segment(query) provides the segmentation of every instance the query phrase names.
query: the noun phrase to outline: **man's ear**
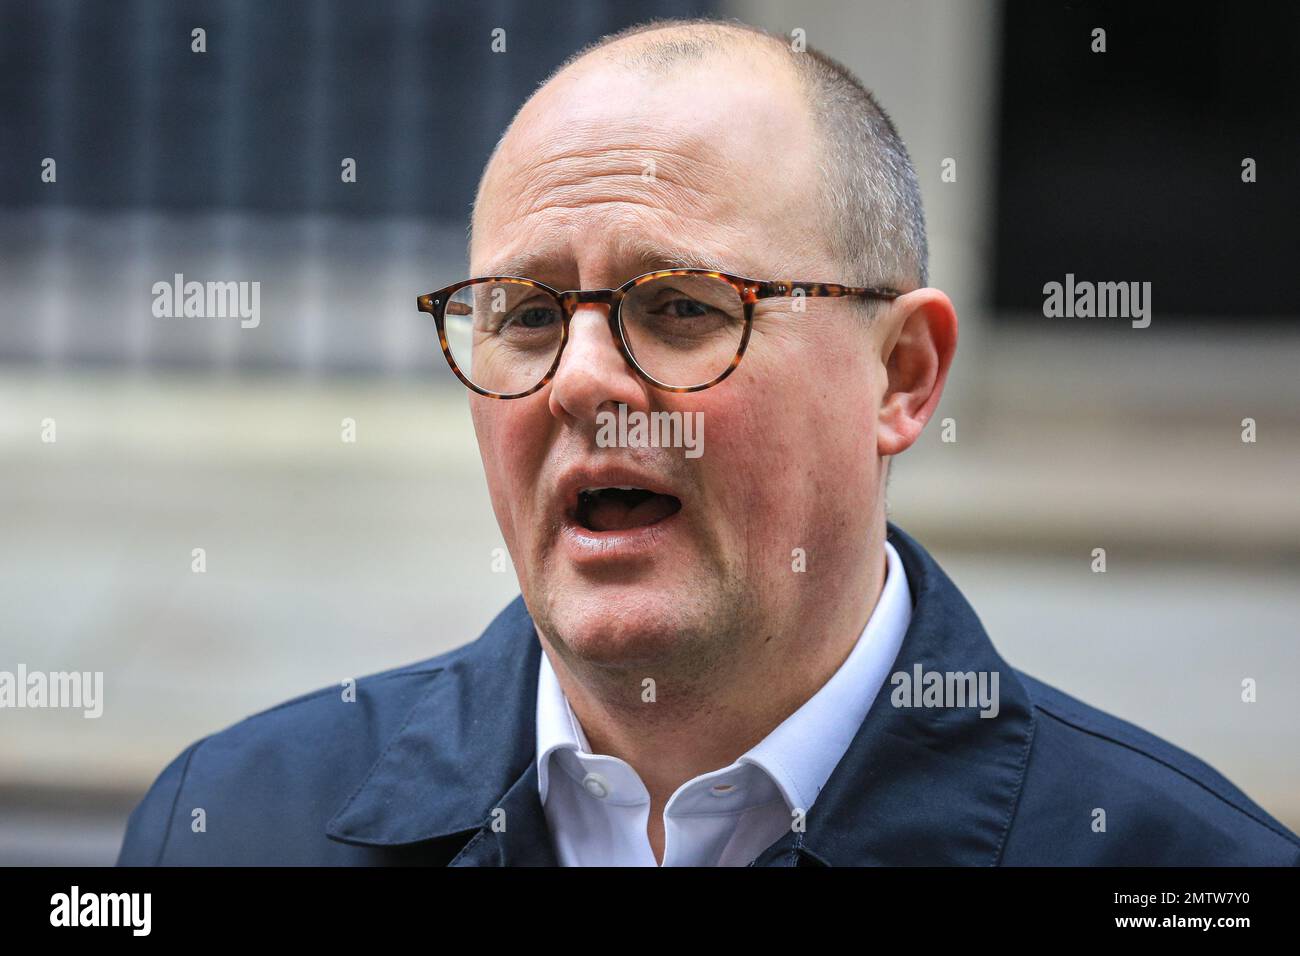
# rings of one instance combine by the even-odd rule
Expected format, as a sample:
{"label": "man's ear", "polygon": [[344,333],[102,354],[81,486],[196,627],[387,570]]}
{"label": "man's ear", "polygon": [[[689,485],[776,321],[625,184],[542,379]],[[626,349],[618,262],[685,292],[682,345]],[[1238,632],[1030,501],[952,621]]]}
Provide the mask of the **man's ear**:
{"label": "man's ear", "polygon": [[956,347],[958,322],[954,307],[944,292],[932,288],[922,288],[894,299],[885,318],[885,337],[881,344],[881,360],[886,372],[886,385],[879,409],[877,436],[879,455],[890,456],[903,452],[915,442],[939,403]]}

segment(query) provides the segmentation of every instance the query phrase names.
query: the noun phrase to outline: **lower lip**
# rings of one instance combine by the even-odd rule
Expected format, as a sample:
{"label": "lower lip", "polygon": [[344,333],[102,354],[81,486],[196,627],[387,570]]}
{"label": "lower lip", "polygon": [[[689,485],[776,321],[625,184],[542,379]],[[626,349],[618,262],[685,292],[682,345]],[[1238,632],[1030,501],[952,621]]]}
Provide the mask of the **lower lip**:
{"label": "lower lip", "polygon": [[575,565],[592,568],[646,560],[662,555],[665,544],[679,530],[681,510],[653,524],[621,530],[597,531],[590,530],[566,518],[560,532],[561,549]]}

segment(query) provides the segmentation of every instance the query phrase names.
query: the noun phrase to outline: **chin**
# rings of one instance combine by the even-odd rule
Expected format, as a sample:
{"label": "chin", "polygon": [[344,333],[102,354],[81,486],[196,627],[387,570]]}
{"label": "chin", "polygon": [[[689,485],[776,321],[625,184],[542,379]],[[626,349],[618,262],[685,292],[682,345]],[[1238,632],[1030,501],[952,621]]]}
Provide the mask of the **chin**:
{"label": "chin", "polygon": [[681,604],[670,592],[649,593],[643,588],[629,585],[623,594],[613,594],[617,587],[603,586],[583,595],[567,588],[550,602],[543,627],[567,654],[597,666],[616,667],[646,664],[673,658],[702,631],[698,609]]}

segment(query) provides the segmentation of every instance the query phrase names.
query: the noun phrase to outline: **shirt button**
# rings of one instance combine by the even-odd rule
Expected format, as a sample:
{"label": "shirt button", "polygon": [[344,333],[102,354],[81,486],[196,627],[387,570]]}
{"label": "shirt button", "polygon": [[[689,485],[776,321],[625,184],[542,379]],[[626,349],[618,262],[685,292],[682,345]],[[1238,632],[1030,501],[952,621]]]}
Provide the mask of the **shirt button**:
{"label": "shirt button", "polygon": [[583,778],[583,786],[592,795],[600,799],[607,797],[609,790],[607,782],[603,776],[594,772],[590,772]]}

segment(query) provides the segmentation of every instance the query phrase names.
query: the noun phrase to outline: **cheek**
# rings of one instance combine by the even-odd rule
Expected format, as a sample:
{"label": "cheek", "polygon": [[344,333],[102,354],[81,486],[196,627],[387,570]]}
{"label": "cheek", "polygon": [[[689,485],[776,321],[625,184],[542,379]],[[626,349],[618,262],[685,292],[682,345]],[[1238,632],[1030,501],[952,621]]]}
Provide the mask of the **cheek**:
{"label": "cheek", "polygon": [[[529,407],[529,399],[505,402],[476,398],[470,411],[493,507],[507,544],[514,553],[515,527],[527,527],[528,511],[535,499],[529,492],[536,487],[538,474],[545,458],[547,435],[544,421],[538,422],[538,413]],[[540,411],[544,420],[546,411],[543,404]]]}
{"label": "cheek", "polygon": [[815,513],[810,501],[817,463],[806,443],[804,411],[780,400],[779,395],[759,389],[742,398],[730,395],[726,402],[716,402],[705,414],[707,478],[728,557],[742,562],[753,571],[774,557],[779,565],[791,548],[803,545],[809,516]]}
{"label": "cheek", "polygon": [[714,401],[705,417],[718,423],[711,433],[706,426],[710,479],[731,533],[731,546],[745,549],[755,561],[768,551],[787,557],[792,547],[824,548],[847,532],[857,533],[867,520],[875,499],[879,465],[875,447],[875,417],[869,363],[851,354],[830,355],[815,343],[789,342],[788,360],[775,367],[764,355],[746,369],[749,375],[730,384],[744,387]]}

